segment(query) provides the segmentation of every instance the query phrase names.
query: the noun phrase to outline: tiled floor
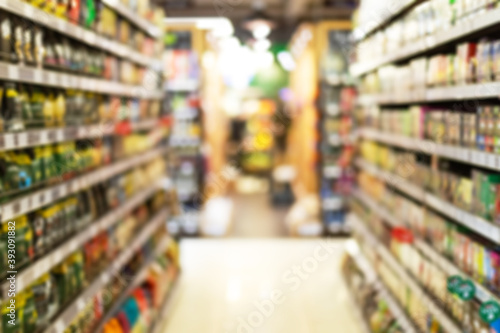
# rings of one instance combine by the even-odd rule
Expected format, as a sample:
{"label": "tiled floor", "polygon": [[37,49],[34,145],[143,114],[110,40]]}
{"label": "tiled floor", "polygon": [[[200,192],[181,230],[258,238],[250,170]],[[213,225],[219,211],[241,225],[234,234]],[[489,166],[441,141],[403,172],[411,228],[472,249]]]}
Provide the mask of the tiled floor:
{"label": "tiled floor", "polygon": [[183,271],[176,295],[172,300],[171,311],[165,320],[163,333],[355,333],[360,332],[348,302],[347,293],[339,269],[343,251],[343,241],[335,241],[322,245],[319,240],[256,240],[235,239],[231,240],[184,240],[181,247]]}

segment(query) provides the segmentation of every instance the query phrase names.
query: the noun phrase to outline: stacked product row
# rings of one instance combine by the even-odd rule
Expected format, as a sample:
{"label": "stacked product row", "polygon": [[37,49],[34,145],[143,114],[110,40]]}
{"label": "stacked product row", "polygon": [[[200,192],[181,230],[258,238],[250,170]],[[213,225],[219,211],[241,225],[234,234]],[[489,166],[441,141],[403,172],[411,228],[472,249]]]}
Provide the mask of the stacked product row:
{"label": "stacked product row", "polygon": [[445,201],[450,203],[464,211],[471,213],[495,224],[500,221],[499,211],[500,203],[500,178],[497,173],[476,168],[457,162],[446,160],[436,160],[429,156],[401,150],[371,142],[363,142],[361,146],[362,155],[365,160],[370,162],[393,174],[403,177],[406,181],[416,184],[423,190]]}
{"label": "stacked product row", "polygon": [[2,310],[1,333],[74,333],[151,330],[161,313],[165,299],[178,270],[177,248],[164,229],[172,199],[160,186],[167,173],[166,147],[167,131],[159,126],[164,111],[161,102],[161,85],[163,77],[157,65],[162,51],[159,29],[164,17],[163,11],[154,9],[149,0],[128,1],[90,0],[46,0],[12,1],[0,2],[0,57],[3,80],[0,91],[0,266]]}
{"label": "stacked product row", "polygon": [[[433,35],[439,32],[449,30],[454,26],[458,25],[462,22],[474,19],[485,12],[496,9],[498,5],[498,1],[475,1],[459,0],[450,2],[446,0],[429,0],[420,2],[412,1],[419,4],[412,8],[399,19],[391,23],[383,29],[377,31],[358,44],[357,53],[358,62],[369,62],[376,58],[396,52],[401,48]],[[381,1],[379,11],[374,13],[381,15],[386,12],[390,12],[395,4]],[[373,12],[365,13],[372,20],[377,20]],[[368,1],[364,1],[362,7],[368,7]],[[367,17],[365,22],[360,23],[371,23]],[[364,28],[361,24],[360,29]]]}
{"label": "stacked product row", "polygon": [[[23,270],[49,254],[69,238],[74,237],[111,211],[126,203],[132,197],[153,184],[164,175],[166,166],[163,158],[158,158],[143,166],[82,191],[28,214],[17,217],[12,221],[2,222],[1,253],[2,268],[8,266],[22,274]],[[127,215],[113,225],[92,237],[73,253],[65,253],[60,263],[53,267],[30,285],[18,291],[16,298],[19,326],[25,325],[23,332],[34,332],[48,325],[56,315],[73,301],[75,297],[98,277],[127,247],[134,238],[165,205],[165,193],[154,191],[148,200],[139,204]],[[13,225],[15,229],[16,253],[15,262],[8,255],[9,233]],[[37,316],[23,316],[23,304],[37,312]],[[9,326],[5,321],[4,327],[7,333]]]}
{"label": "stacked product row", "polygon": [[321,198],[323,211],[323,220],[326,230],[333,234],[340,234],[348,231],[345,224],[346,210],[344,199],[349,193],[353,181],[353,177],[351,165],[354,152],[352,134],[354,124],[353,113],[355,103],[356,91],[352,86],[332,86],[325,83],[322,87],[321,110],[321,140],[319,144],[321,154],[320,169]]}
{"label": "stacked product row", "polygon": [[173,233],[179,234],[196,235],[199,231],[199,209],[201,194],[203,190],[204,164],[202,152],[203,136],[202,128],[203,118],[199,88],[201,80],[201,70],[198,56],[188,39],[180,37],[177,45],[167,45],[164,54],[164,65],[167,81],[163,86],[168,93],[166,101],[168,105],[168,111],[173,123],[169,144],[173,148],[172,175],[182,210],[182,215],[177,219],[171,221],[169,230]]}
{"label": "stacked product row", "polygon": [[[397,316],[392,310],[386,298],[388,295],[381,292],[377,282],[370,279],[356,261],[353,256],[346,256],[343,263],[342,268],[344,278],[356,303],[355,305],[361,309],[362,318],[367,324],[368,332],[379,333],[383,333],[387,332],[396,333],[401,333],[406,332],[401,325]],[[357,254],[358,257],[363,254]]]}
{"label": "stacked product row", "polygon": [[65,0],[61,1],[49,0],[26,0],[24,1],[42,10],[49,15],[59,18],[93,31],[99,34],[127,45],[145,55],[152,56],[155,50],[154,45],[156,41],[150,36],[149,32],[138,26],[135,21],[145,19],[157,26],[161,26],[164,16],[163,10],[154,8],[149,0],[133,1],[120,1],[119,7],[123,7],[122,11],[129,11],[134,13],[134,20],[120,14],[116,9],[112,1],[92,0],[73,0],[69,1]]}
{"label": "stacked product row", "polygon": [[376,71],[367,75],[362,82],[361,88],[364,93],[407,94],[413,91],[420,91],[429,87],[444,86],[456,86],[474,83],[483,83],[497,81],[500,73],[499,63],[500,59],[500,45],[498,41],[482,40],[478,42],[465,42],[457,45],[455,53],[439,54],[427,57],[415,58],[405,65],[398,66],[388,65],[380,68]]}
{"label": "stacked product row", "polygon": [[161,102],[157,100],[152,100],[111,96],[77,90],[46,87],[22,84],[17,84],[13,82],[2,82],[0,86],[0,132],[17,132],[30,129],[99,124],[105,122],[109,123],[127,120],[136,121],[161,117]]}
{"label": "stacked product row", "polygon": [[[356,214],[352,227],[369,257],[372,248],[395,274],[397,279],[383,279],[422,332],[500,332],[499,275],[499,250],[500,238],[498,234],[500,185],[498,177],[499,113],[494,92],[499,76],[498,39],[493,35],[499,26],[497,1],[407,1],[401,6],[391,7],[383,22],[371,26],[357,47],[357,64],[350,68],[360,77],[362,97],[359,102],[364,108],[360,118],[363,127],[359,133],[366,139],[360,143],[361,158],[356,159],[358,170],[358,189],[354,191],[352,209]],[[407,306],[415,297],[408,298],[405,285],[413,291],[423,290],[420,307]],[[361,4],[364,17],[368,17],[369,0]]]}

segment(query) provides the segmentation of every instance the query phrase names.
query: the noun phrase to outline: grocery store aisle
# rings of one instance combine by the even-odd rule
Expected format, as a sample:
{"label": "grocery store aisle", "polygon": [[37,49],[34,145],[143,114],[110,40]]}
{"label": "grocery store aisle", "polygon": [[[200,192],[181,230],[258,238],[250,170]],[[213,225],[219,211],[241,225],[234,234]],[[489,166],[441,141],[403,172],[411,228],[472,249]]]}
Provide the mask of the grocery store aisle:
{"label": "grocery store aisle", "polygon": [[171,311],[165,320],[163,333],[279,333],[283,332],[294,333],[355,333],[360,332],[354,314],[350,312],[347,293],[340,272],[340,266],[344,243],[340,241],[321,242],[317,240],[254,240],[186,240],[182,242],[181,251],[183,272],[174,297],[171,301]]}
{"label": "grocery store aisle", "polygon": [[254,194],[235,194],[231,197],[234,204],[234,218],[233,225],[230,236],[235,237],[258,238],[287,237],[287,232],[284,220],[287,209],[273,207],[270,202],[269,194],[265,193],[256,193]]}

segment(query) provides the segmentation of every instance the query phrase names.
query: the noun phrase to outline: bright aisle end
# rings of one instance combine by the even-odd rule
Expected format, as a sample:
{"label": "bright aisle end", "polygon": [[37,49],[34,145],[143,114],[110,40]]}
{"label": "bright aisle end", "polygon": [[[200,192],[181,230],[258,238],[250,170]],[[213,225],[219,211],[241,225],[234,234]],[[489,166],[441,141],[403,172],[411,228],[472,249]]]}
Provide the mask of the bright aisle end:
{"label": "bright aisle end", "polygon": [[354,333],[361,332],[354,313],[350,306],[348,290],[341,275],[341,263],[345,242],[337,240],[222,240],[184,240],[181,244],[181,266],[183,270],[179,283],[171,301],[169,314],[165,319],[163,333],[254,333],[296,333],[321,333],[325,332]]}

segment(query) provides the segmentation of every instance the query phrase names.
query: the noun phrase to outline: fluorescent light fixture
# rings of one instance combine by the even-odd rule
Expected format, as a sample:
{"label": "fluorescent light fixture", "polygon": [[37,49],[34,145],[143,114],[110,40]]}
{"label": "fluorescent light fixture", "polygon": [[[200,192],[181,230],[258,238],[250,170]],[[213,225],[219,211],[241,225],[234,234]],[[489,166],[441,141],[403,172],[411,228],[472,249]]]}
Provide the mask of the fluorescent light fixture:
{"label": "fluorescent light fixture", "polygon": [[278,53],[277,57],[280,64],[286,71],[293,71],[296,67],[296,63],[291,53],[287,51],[283,51]]}

